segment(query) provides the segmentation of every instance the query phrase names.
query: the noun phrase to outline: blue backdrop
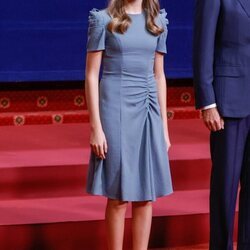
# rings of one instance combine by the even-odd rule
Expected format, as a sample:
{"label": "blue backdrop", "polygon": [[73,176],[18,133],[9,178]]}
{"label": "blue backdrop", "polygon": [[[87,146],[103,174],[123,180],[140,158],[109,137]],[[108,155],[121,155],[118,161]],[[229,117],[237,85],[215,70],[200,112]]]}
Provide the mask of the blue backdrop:
{"label": "blue backdrop", "polygon": [[[86,0],[27,0],[25,1],[11,0],[0,1],[0,81],[50,81],[73,80],[84,80],[85,55],[85,51],[88,20],[88,11],[94,7],[99,8],[104,8],[107,2],[106,0],[94,0],[90,1]],[[192,77],[191,61],[193,0],[162,0],[160,5],[166,9],[170,23],[169,27],[168,54],[166,57],[165,68],[167,74],[169,78],[183,78]]]}

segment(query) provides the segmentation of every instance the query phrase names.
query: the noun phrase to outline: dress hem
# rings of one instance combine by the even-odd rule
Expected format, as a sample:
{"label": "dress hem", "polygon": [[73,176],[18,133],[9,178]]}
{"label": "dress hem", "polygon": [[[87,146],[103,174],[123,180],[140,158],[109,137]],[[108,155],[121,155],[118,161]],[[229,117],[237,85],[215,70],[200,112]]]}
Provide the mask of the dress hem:
{"label": "dress hem", "polygon": [[88,191],[87,189],[87,193],[94,196],[101,196],[111,199],[113,199],[126,202],[138,202],[149,201],[153,201],[153,202],[157,200],[157,198],[162,198],[160,197],[168,196],[174,193],[174,191],[172,190],[163,194],[156,195],[154,198],[150,199],[123,199],[119,197],[117,197],[103,193]]}

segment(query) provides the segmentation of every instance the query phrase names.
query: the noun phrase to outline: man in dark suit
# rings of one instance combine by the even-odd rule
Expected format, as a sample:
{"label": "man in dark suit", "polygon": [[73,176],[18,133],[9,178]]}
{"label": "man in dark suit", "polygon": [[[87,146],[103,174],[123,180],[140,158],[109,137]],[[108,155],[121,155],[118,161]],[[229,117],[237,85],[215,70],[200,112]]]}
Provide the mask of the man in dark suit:
{"label": "man in dark suit", "polygon": [[249,161],[250,145],[250,0],[196,0],[195,11],[194,52],[194,76],[196,99],[196,107],[202,110],[203,118],[206,125],[211,131],[211,149],[212,165],[210,199],[210,250],[233,250],[233,228],[237,194],[239,183],[241,184],[239,216],[238,250],[250,250],[250,166]]}

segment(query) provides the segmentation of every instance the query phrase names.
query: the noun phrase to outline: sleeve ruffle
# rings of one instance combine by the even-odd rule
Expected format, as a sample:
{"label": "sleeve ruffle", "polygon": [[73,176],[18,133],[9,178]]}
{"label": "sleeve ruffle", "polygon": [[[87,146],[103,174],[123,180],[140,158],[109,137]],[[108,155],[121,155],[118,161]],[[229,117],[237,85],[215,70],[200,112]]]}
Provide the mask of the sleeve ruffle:
{"label": "sleeve ruffle", "polygon": [[89,12],[88,23],[89,21],[88,34],[87,47],[87,51],[92,51],[105,50],[105,37],[106,29],[103,17],[101,11],[95,8]]}
{"label": "sleeve ruffle", "polygon": [[167,11],[166,13],[165,9],[161,9],[159,13],[159,16],[160,22],[164,31],[159,35],[158,40],[156,51],[163,53],[167,53],[167,47],[166,43],[168,34],[168,27],[169,22],[167,18]]}

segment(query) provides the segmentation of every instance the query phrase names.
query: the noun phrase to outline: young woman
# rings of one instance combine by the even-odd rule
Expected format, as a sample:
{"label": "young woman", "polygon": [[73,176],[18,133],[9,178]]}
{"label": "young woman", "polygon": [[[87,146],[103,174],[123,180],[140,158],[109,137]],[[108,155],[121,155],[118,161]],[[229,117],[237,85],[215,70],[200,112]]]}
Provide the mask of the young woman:
{"label": "young woman", "polygon": [[[87,189],[89,193],[96,195],[102,195],[107,197],[106,220],[109,248],[111,250],[122,250],[126,206],[128,202],[132,202],[133,250],[147,250],[151,225],[152,211],[152,202],[158,197],[172,193],[172,187],[167,150],[170,146],[167,123],[166,102],[166,83],[164,71],[164,55],[166,51],[167,26],[168,22],[165,10],[160,10],[158,0],[112,0],[107,8],[103,10],[94,9],[90,11],[87,48],[86,79],[86,95],[90,115],[91,135],[90,141],[91,151]],[[99,72],[102,63],[102,78],[99,85]]]}

